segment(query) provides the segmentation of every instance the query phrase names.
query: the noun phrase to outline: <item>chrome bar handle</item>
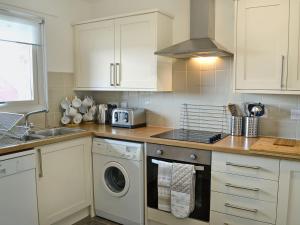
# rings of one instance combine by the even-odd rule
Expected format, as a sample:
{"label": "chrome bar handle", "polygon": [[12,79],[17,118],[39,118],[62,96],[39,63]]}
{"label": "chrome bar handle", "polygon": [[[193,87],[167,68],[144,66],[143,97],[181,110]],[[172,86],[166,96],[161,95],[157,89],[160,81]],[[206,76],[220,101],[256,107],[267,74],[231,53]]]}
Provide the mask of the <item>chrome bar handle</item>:
{"label": "chrome bar handle", "polygon": [[250,212],[255,213],[259,212],[258,211],[257,209],[248,208],[235,205],[229,203],[225,203],[224,206],[230,208],[241,210]]}
{"label": "chrome bar handle", "polygon": [[228,166],[239,167],[244,168],[258,170],[262,168],[258,166],[252,166],[239,164],[228,162],[226,162],[227,167]]}
{"label": "chrome bar handle", "polygon": [[281,55],[281,76],[280,80],[281,78],[280,83],[280,88],[283,88],[283,82],[284,72],[284,68],[285,56],[283,55]]}
{"label": "chrome bar handle", "polygon": [[114,63],[110,63],[110,86],[115,86],[115,67]]}
{"label": "chrome bar handle", "polygon": [[225,186],[228,187],[239,189],[250,190],[248,191],[253,191],[257,192],[261,190],[258,188],[254,188],[243,186],[235,185],[228,183],[226,183]]}
{"label": "chrome bar handle", "polygon": [[120,86],[121,80],[120,64],[121,63],[116,63],[116,86]]}
{"label": "chrome bar handle", "polygon": [[39,177],[42,178],[44,174],[43,173],[42,157],[42,154],[41,149],[37,149],[38,156],[39,168]]}

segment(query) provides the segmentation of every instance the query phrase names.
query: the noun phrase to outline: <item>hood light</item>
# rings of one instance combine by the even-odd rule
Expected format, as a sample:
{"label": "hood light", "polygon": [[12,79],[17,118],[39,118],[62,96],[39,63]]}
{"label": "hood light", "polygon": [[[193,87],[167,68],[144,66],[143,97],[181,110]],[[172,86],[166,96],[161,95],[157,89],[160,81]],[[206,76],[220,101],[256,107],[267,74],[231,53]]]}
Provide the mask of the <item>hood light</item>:
{"label": "hood light", "polygon": [[216,62],[218,57],[197,57],[192,59],[202,64],[212,64]]}

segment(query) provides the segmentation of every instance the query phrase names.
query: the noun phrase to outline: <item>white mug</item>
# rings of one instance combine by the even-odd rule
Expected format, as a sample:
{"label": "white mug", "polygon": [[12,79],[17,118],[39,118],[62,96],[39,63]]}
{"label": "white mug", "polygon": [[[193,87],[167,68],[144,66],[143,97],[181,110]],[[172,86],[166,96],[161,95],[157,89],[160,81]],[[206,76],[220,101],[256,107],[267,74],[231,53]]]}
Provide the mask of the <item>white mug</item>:
{"label": "white mug", "polygon": [[86,96],[82,103],[83,105],[87,107],[91,107],[93,104],[93,99],[90,97]]}
{"label": "white mug", "polygon": [[70,117],[66,116],[66,115],[65,113],[61,119],[61,123],[64,125],[65,125],[69,124],[71,120]]}
{"label": "white mug", "polygon": [[92,114],[88,112],[89,113],[85,113],[83,116],[83,120],[86,121],[92,121],[93,119],[93,115]]}
{"label": "white mug", "polygon": [[66,114],[67,116],[71,116],[74,117],[77,113],[77,109],[76,109],[71,106],[70,107],[66,109]]}
{"label": "white mug", "polygon": [[83,103],[79,108],[79,112],[83,114],[87,113],[88,109],[88,107],[86,107]]}
{"label": "white mug", "polygon": [[68,98],[66,98],[62,100],[60,104],[62,109],[66,110],[66,109],[70,107],[71,103]]}
{"label": "white mug", "polygon": [[80,107],[82,103],[81,99],[76,96],[75,97],[72,102],[72,106],[75,108],[79,108]]}
{"label": "white mug", "polygon": [[82,120],[82,115],[79,113],[78,113],[74,116],[73,121],[75,124],[80,124]]}

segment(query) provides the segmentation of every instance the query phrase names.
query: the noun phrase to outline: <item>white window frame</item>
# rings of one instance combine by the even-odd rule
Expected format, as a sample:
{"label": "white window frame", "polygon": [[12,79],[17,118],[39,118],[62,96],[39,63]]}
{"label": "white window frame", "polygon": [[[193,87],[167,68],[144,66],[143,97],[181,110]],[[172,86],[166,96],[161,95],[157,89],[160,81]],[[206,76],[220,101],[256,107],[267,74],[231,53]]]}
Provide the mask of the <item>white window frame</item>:
{"label": "white window frame", "polygon": [[46,53],[45,22],[44,18],[42,18],[33,14],[28,14],[28,12],[23,12],[10,9],[6,8],[2,8],[0,5],[0,13],[3,13],[18,17],[22,17],[29,20],[37,20],[41,21],[41,46],[32,46],[34,50],[32,51],[33,61],[34,66],[33,67],[33,71],[34,101],[18,101],[14,102],[0,103],[0,111],[11,112],[26,113],[32,111],[45,109],[48,110],[48,90],[47,62]]}

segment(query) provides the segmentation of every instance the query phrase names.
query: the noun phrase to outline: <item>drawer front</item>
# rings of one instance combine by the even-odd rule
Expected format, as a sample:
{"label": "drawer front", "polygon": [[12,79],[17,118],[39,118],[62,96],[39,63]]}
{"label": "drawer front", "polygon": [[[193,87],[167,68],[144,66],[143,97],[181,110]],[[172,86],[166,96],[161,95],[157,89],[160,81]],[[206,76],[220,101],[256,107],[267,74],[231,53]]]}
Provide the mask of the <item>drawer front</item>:
{"label": "drawer front", "polygon": [[253,199],[240,197],[221,193],[213,192],[211,194],[211,210],[214,211],[240,217],[254,220],[262,222],[275,224],[276,214],[276,203],[271,202],[261,201]]}
{"label": "drawer front", "polygon": [[25,156],[14,158],[6,160],[0,161],[0,177],[8,176],[16,173],[35,168],[35,159],[33,154]]}
{"label": "drawer front", "polygon": [[213,171],[212,174],[211,189],[213,191],[244,197],[260,200],[264,201],[277,202],[278,182],[270,180],[267,180],[249,177]]}
{"label": "drawer front", "polygon": [[279,160],[260,157],[247,156],[241,155],[213,152],[212,155],[212,170],[215,171],[228,173],[246,176],[274,180],[278,180],[279,176]]}
{"label": "drawer front", "polygon": [[211,211],[210,216],[210,225],[269,225],[268,223],[264,223],[255,221],[254,220],[246,219],[229,215],[224,214],[216,212]]}

